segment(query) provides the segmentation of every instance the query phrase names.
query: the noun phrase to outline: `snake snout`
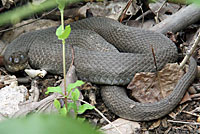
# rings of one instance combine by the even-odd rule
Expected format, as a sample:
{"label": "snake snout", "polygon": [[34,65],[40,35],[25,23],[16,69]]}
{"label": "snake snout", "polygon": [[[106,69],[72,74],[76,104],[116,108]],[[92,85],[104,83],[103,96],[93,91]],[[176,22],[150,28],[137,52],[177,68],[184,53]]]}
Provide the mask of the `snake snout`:
{"label": "snake snout", "polygon": [[28,64],[28,55],[26,53],[19,51],[20,52],[15,52],[10,55],[7,59],[5,57],[4,62],[4,64],[7,70],[11,72],[15,72],[25,69],[25,68]]}

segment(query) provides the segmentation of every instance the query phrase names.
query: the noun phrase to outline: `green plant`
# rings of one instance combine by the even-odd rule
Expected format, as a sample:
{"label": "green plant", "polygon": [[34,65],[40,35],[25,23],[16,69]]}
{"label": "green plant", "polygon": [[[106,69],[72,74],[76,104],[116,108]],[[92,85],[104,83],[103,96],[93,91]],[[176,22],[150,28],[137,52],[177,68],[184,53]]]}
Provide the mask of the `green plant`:
{"label": "green plant", "polygon": [[63,118],[63,116],[57,115],[51,115],[53,114],[47,115],[43,115],[33,114],[35,115],[30,115],[26,117],[15,119],[11,119],[3,121],[0,122],[0,133],[3,134],[57,134],[55,133],[62,134],[100,134],[102,133],[97,130],[96,130],[90,126],[87,122],[83,122],[69,117],[67,118]]}
{"label": "green plant", "polygon": [[[79,80],[78,80],[74,83],[72,83],[68,85],[67,90],[67,95],[63,94],[61,87],[48,87],[47,90],[46,94],[53,92],[53,93],[57,92],[55,93],[59,93],[65,98],[71,98],[72,102],[67,102],[68,107],[63,107],[62,109],[59,101],[55,99],[54,101],[54,105],[61,115],[62,115],[66,116],[69,112],[70,110],[74,110],[75,116],[76,118],[77,116],[77,114],[81,114],[85,112],[86,110],[90,109],[94,109],[94,106],[88,105],[90,104],[85,104],[78,106],[77,105],[77,101],[79,101],[80,91],[76,88],[79,87],[84,84],[84,82]],[[68,96],[72,95],[71,96],[71,97]]]}
{"label": "green plant", "polygon": [[65,98],[65,106],[67,110],[67,99],[66,84],[66,66],[65,62],[66,63],[65,59],[66,55],[65,57],[66,53],[65,48],[65,39],[67,39],[70,34],[71,30],[71,29],[70,25],[67,25],[64,29],[64,19],[63,17],[65,5],[65,0],[56,0],[56,2],[58,5],[59,11],[60,9],[61,17],[61,23],[60,27],[57,28],[56,33],[57,36],[59,40],[62,40],[63,50],[62,48],[63,56],[63,68],[64,84],[64,88],[65,94],[64,92]]}
{"label": "green plant", "polygon": [[[1,22],[0,20],[0,26],[2,26],[6,24],[15,24],[19,22],[26,17],[31,16],[33,14],[43,12],[49,9],[56,7],[56,5],[57,5],[55,0],[47,0],[43,2],[38,5],[33,5],[35,4],[29,3],[27,4],[11,10],[4,13],[1,13],[0,18]],[[66,4],[68,4],[82,1],[84,0],[66,0],[65,3]]]}
{"label": "green plant", "polygon": [[[62,94],[65,100],[65,105],[62,109],[60,103],[58,100],[54,100],[54,105],[58,110],[61,115],[67,115],[71,109],[73,109],[75,114],[75,118],[79,112],[80,114],[85,112],[85,110],[89,109],[93,109],[94,107],[88,104],[84,104],[78,107],[77,106],[77,102],[79,98],[80,94],[79,90],[76,88],[84,84],[85,83],[81,81],[77,81],[74,83],[69,84],[67,88],[66,83],[66,70],[65,57],[66,53],[65,48],[65,41],[68,37],[70,35],[71,29],[70,25],[66,25],[68,26],[64,27],[64,20],[63,16],[66,1],[64,0],[56,0],[59,9],[61,14],[61,24],[57,29],[56,34],[59,40],[62,40],[63,50],[63,66],[64,84],[64,95],[61,88],[59,87],[50,87],[48,88],[46,93],[48,94],[50,92],[56,92]],[[69,95],[71,95],[72,102],[68,102]]]}

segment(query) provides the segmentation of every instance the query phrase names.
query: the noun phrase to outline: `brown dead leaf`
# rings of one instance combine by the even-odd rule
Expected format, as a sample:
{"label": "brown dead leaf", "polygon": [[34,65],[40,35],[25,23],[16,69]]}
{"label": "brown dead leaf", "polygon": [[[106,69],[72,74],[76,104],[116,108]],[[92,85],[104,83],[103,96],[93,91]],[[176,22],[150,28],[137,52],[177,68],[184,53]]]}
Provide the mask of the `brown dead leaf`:
{"label": "brown dead leaf", "polygon": [[200,117],[198,117],[197,120],[198,124],[200,121]]}
{"label": "brown dead leaf", "polygon": [[[119,131],[122,133],[123,134],[134,134],[138,133],[138,130],[140,130],[140,124],[137,122],[127,120],[119,118],[119,119],[116,120],[112,122],[113,123],[102,127],[101,130],[106,134],[119,134]],[[115,130],[117,129],[113,127],[113,125],[112,124],[114,124],[119,130],[120,131]]]}
{"label": "brown dead leaf", "polygon": [[185,103],[185,102],[193,100],[191,98],[191,97],[188,92],[186,92],[180,103],[181,104]]}
{"label": "brown dead leaf", "polygon": [[176,119],[177,114],[173,112],[172,112],[168,114],[172,119]]}
{"label": "brown dead leaf", "polygon": [[161,120],[159,120],[155,122],[149,127],[149,130],[152,130],[160,126],[161,122]]}
{"label": "brown dead leaf", "polygon": [[164,128],[168,128],[168,125],[167,118],[165,118],[161,120],[161,123]]}
{"label": "brown dead leaf", "polygon": [[154,102],[159,101],[170,94],[173,90],[179,79],[183,76],[184,72],[179,70],[178,64],[174,63],[172,64],[167,64],[161,71],[157,72],[157,76],[155,73],[147,73],[141,72],[143,73],[137,73],[133,79],[130,83],[127,88],[132,90],[132,96],[137,100],[142,103],[150,103]]}

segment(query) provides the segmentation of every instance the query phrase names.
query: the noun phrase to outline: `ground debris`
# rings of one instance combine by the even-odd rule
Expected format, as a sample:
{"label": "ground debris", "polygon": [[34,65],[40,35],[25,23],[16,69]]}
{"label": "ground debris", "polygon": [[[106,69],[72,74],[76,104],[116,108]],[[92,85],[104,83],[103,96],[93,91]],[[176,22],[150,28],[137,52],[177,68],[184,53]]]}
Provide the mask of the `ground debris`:
{"label": "ground debris", "polygon": [[152,102],[150,103],[158,101],[169,95],[173,90],[179,79],[183,76],[184,72],[181,70],[180,72],[178,65],[175,63],[171,64],[167,64],[161,71],[157,72],[157,76],[155,73],[144,73],[144,72],[136,74],[134,78],[130,83],[127,88],[132,90],[132,96],[137,100],[143,103]]}
{"label": "ground debris", "polygon": [[[19,106],[18,105],[23,102],[25,102],[28,95],[28,91],[26,87],[24,86],[18,86],[17,80],[15,76],[5,76],[1,75],[0,77],[0,81],[3,81],[5,85],[8,85],[8,86],[1,88],[0,93],[0,114],[1,114],[5,117],[12,117],[12,115],[16,113],[16,112],[20,110]],[[11,84],[9,85],[7,84]]]}
{"label": "ground debris", "polygon": [[[140,128],[140,127],[139,123],[123,119],[120,118],[112,122],[123,134],[139,134]],[[116,134],[118,133],[114,127],[113,129],[113,126],[109,124],[105,126],[100,129],[103,130],[105,134]]]}

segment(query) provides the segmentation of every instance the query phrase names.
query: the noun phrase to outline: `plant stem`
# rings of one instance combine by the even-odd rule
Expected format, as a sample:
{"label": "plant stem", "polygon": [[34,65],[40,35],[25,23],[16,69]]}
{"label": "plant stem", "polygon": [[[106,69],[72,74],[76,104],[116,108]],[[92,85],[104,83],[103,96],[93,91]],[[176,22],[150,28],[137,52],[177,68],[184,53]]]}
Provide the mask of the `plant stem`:
{"label": "plant stem", "polygon": [[[66,83],[66,63],[65,59],[66,55],[65,57],[66,54],[65,49],[65,39],[62,39],[63,51],[63,69],[64,83],[64,92],[65,96],[66,96],[67,96],[67,91],[66,93],[67,88]],[[64,16],[63,18],[64,14],[63,16],[64,10],[60,10],[61,14],[61,20],[62,30],[64,33]],[[64,101],[65,101],[65,106],[67,111],[67,98],[68,97],[65,97]]]}

